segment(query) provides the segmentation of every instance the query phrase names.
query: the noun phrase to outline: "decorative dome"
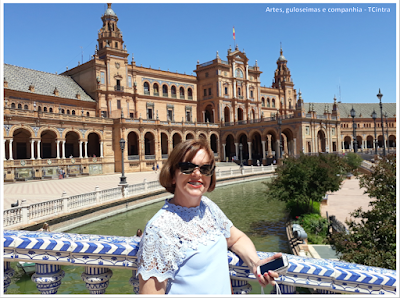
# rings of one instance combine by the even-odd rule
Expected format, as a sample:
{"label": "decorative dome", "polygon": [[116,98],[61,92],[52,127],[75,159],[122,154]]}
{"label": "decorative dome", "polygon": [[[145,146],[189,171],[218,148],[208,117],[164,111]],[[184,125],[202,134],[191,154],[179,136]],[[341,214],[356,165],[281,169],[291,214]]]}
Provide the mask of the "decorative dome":
{"label": "decorative dome", "polygon": [[280,53],[280,57],[278,58],[278,62],[281,61],[287,61],[285,57],[284,58],[282,48],[281,46]]}
{"label": "decorative dome", "polygon": [[115,12],[113,11],[111,7],[111,3],[106,4],[108,5],[108,7],[104,15],[107,16],[116,16]]}

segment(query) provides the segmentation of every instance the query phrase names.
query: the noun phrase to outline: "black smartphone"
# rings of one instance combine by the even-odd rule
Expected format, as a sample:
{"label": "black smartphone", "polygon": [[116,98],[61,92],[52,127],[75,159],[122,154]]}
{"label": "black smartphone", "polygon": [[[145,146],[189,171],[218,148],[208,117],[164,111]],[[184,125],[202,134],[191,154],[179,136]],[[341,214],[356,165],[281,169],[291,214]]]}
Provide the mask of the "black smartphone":
{"label": "black smartphone", "polygon": [[263,275],[263,274],[268,272],[269,271],[274,271],[280,273],[286,271],[289,265],[289,264],[288,260],[286,256],[282,256],[282,257],[275,259],[258,267],[257,269],[257,273]]}

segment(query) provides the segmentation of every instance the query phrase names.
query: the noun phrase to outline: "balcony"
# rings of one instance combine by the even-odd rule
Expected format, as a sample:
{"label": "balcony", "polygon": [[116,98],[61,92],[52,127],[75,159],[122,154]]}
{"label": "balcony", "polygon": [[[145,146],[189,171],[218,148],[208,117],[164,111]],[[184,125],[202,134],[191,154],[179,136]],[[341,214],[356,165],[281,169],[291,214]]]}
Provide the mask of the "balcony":
{"label": "balcony", "polygon": [[153,96],[159,96],[159,92],[155,92],[154,91]]}
{"label": "balcony", "polygon": [[189,100],[193,100],[193,96],[188,96],[188,98]]}
{"label": "balcony", "polygon": [[114,91],[124,92],[124,87],[123,86],[115,85],[114,87]]}
{"label": "balcony", "polygon": [[163,97],[168,97],[168,93],[163,93]]}
{"label": "balcony", "polygon": [[144,94],[145,95],[150,95],[150,91],[147,90],[147,92],[145,89]]}
{"label": "balcony", "polygon": [[173,98],[177,98],[177,95],[175,94],[171,94],[172,99]]}

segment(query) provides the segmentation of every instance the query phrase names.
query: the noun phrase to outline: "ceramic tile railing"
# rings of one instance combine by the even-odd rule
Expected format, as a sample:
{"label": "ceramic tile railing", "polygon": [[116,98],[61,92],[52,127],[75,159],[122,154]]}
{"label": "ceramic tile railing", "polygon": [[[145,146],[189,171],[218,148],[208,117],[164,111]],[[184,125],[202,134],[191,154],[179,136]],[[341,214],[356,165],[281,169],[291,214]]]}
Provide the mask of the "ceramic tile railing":
{"label": "ceramic tile railing", "polygon": [[[83,266],[81,278],[91,294],[101,294],[105,293],[114,268],[132,270],[132,277],[125,282],[132,284],[132,292],[138,293],[139,283],[136,277],[136,256],[140,239],[136,237],[127,237],[57,233],[18,231],[3,230],[4,252],[4,292],[6,292],[14,272],[10,265],[11,262],[23,261],[36,263],[36,270],[31,279],[36,283],[39,293],[45,294],[56,293],[65,274],[61,267],[63,265]],[[396,271],[344,262],[295,256],[287,254],[290,265],[286,274],[277,279],[282,294],[294,294],[297,287],[310,288],[314,289],[319,293],[387,294],[396,295],[397,275]],[[248,293],[252,290],[248,281],[255,280],[254,276],[240,258],[232,252],[227,252],[233,291],[237,293]],[[274,252],[258,252],[260,258],[271,256]]]}

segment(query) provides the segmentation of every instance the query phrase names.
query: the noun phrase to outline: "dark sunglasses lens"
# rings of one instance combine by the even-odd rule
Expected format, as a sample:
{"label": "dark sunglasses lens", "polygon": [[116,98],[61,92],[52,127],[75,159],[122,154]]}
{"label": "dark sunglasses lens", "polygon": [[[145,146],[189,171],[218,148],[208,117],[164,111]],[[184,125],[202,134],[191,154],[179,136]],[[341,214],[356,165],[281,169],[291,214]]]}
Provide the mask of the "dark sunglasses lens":
{"label": "dark sunglasses lens", "polygon": [[196,166],[194,164],[186,162],[181,162],[183,163],[179,163],[179,166],[182,173],[186,174],[190,174],[195,170]]}
{"label": "dark sunglasses lens", "polygon": [[214,171],[214,167],[211,165],[204,165],[200,167],[200,173],[203,175],[209,176],[212,175],[213,171]]}

